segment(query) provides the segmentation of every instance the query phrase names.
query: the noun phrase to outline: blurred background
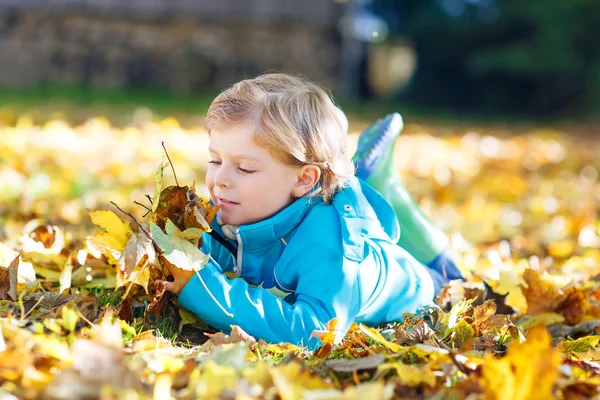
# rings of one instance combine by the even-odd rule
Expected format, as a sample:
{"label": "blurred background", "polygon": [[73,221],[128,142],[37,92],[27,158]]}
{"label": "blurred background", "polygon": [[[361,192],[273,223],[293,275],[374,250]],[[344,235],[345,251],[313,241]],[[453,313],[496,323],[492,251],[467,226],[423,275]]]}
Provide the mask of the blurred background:
{"label": "blurred background", "polygon": [[[408,189],[424,211],[450,238],[463,266],[468,269],[482,263],[501,263],[510,258],[532,257],[531,265],[552,264],[552,259],[573,260],[578,268],[600,268],[600,146],[597,114],[600,103],[600,1],[594,0],[139,0],[0,0],[0,241],[12,247],[40,223],[65,227],[67,254],[94,230],[85,209],[109,208],[112,200],[140,219],[146,210],[133,201],[149,205],[146,196],[155,194],[155,171],[165,157],[161,142],[165,141],[181,186],[195,183],[198,193],[207,195],[203,182],[208,157],[204,115],[215,94],[237,81],[274,70],[303,75],[327,87],[350,117],[349,147],[352,152],[361,130],[388,112],[401,111],[406,126],[396,145],[397,166]],[[164,186],[176,184],[170,167],[166,169]]]}
{"label": "blurred background", "polygon": [[245,77],[251,77],[270,71],[282,71],[304,75],[327,86],[340,101],[372,100],[473,113],[514,114],[529,116],[588,115],[595,112],[600,104],[600,47],[596,42],[600,34],[600,3],[592,0],[531,0],[526,2],[511,0],[132,0],[0,0],[0,86],[5,90],[39,89],[32,96],[54,96],[58,89],[68,87],[81,98],[94,97],[94,90],[155,90],[167,95],[198,96],[216,92]]}

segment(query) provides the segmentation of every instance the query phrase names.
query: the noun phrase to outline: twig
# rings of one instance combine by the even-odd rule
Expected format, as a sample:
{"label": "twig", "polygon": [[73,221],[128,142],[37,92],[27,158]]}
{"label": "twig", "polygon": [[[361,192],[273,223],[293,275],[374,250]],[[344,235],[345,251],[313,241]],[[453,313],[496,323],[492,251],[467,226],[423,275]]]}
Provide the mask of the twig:
{"label": "twig", "polygon": [[34,305],[21,319],[22,320],[26,318],[41,302],[44,298],[43,294],[39,299]]}
{"label": "twig", "polygon": [[150,263],[146,263],[142,266],[133,279],[129,277],[130,282],[128,287],[125,293],[123,294],[121,299],[124,300],[126,299],[131,289],[134,282],[134,281],[149,264]]}
{"label": "twig", "polygon": [[109,202],[114,205],[119,211],[128,216],[132,219],[147,236],[154,242],[151,236],[135,218],[134,216],[120,208],[115,202],[111,201]]}
{"label": "twig", "polygon": [[173,171],[174,176],[175,180],[177,186],[179,186],[175,171],[174,166],[169,156],[165,146],[164,141],[161,142],[161,143],[167,157]]}
{"label": "twig", "polygon": [[356,343],[363,347],[364,349],[368,351],[369,355],[372,356],[376,354],[373,350],[358,337],[353,337],[352,340]]}
{"label": "twig", "polygon": [[150,208],[143,204],[139,202],[135,201],[133,203],[137,205],[141,206],[147,210],[147,211],[151,212],[152,210]]}
{"label": "twig", "polygon": [[81,318],[91,326],[95,325],[85,317],[79,308],[77,308],[80,319]]}

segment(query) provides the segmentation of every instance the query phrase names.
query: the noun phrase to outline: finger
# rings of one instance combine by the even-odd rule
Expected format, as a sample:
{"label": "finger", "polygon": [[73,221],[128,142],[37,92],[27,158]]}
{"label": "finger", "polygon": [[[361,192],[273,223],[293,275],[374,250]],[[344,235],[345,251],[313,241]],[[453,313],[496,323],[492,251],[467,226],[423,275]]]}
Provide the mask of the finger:
{"label": "finger", "polygon": [[173,282],[163,281],[163,282],[165,289],[165,290],[175,293],[179,292],[178,291],[178,285]]}

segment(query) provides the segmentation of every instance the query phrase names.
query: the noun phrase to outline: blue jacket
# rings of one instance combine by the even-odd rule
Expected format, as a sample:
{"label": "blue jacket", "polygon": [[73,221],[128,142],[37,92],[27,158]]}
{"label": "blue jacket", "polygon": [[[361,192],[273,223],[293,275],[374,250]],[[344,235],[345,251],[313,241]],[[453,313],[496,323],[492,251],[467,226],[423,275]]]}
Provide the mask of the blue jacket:
{"label": "blue jacket", "polygon": [[[240,226],[237,232],[237,262],[227,249],[207,234],[203,236],[203,251],[211,255],[210,262],[199,272],[206,287],[194,275],[179,295],[179,304],[197,315],[207,323],[226,332],[230,331],[230,325],[237,325],[251,335],[272,343],[289,342],[314,348],[321,343],[318,339],[309,337],[314,330],[323,330],[326,323],[337,316],[336,340],[341,339],[354,321],[373,326],[399,320],[404,312],[413,312],[421,305],[432,301],[434,294],[433,280],[426,269],[402,248],[396,245],[400,232],[396,216],[387,202],[371,186],[353,176],[347,180],[346,187],[335,195],[331,204],[327,204],[320,198],[300,198],[271,218],[253,224]],[[228,280],[223,271],[234,271],[243,278]],[[207,292],[207,288],[218,301],[233,317],[224,313]],[[212,227],[222,233],[215,221]]]}

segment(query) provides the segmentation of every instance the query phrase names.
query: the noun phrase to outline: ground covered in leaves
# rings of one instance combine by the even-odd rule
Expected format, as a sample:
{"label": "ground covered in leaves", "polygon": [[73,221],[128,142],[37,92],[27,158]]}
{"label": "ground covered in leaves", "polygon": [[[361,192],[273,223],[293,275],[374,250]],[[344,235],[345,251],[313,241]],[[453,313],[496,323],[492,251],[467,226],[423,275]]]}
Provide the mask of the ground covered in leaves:
{"label": "ground covered in leaves", "polygon": [[[329,331],[317,332],[324,345],[314,353],[290,344],[267,344],[234,327],[230,335],[216,332],[176,305],[176,300],[152,282],[167,275],[169,268],[194,269],[203,262],[195,244],[212,212],[201,199],[207,192],[201,181],[206,167],[208,139],[200,120],[190,119],[183,128],[174,118],[157,119],[147,110],[140,108],[126,125],[114,127],[102,116],[74,126],[62,118],[37,121],[25,114],[6,120],[0,112],[0,242],[0,398],[93,399],[136,398],[255,398],[308,399],[421,397],[514,399],[587,398],[600,395],[600,222],[597,216],[600,202],[600,139],[572,135],[569,130],[476,127],[455,129],[409,124],[397,144],[397,160],[407,186],[426,213],[451,236],[452,247],[468,282],[452,282],[432,304],[394,324],[378,327],[355,326],[337,347],[331,344],[336,321],[330,321]],[[176,183],[160,142],[165,142],[177,173]],[[357,136],[349,136],[350,147],[355,146]]]}

